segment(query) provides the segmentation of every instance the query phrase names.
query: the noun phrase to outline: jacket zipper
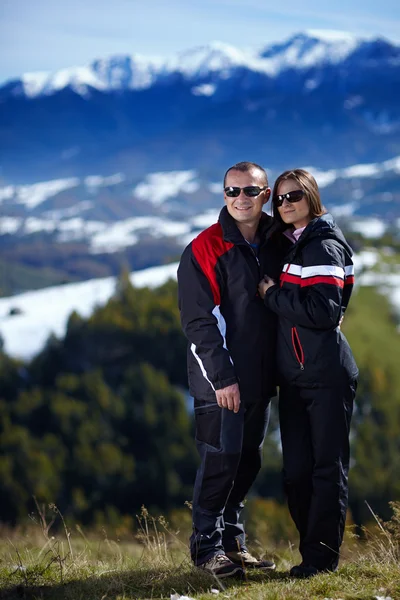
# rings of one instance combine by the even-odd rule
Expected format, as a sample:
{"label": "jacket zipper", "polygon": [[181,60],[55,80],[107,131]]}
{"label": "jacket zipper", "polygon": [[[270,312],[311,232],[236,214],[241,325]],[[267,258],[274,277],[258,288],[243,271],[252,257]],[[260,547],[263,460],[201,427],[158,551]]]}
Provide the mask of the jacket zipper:
{"label": "jacket zipper", "polygon": [[292,327],[291,331],[292,335],[292,343],[295,354],[301,370],[304,370],[304,353],[296,327]]}
{"label": "jacket zipper", "polygon": [[249,242],[246,240],[245,240],[252,253],[256,260],[258,265],[259,268],[260,266],[260,262],[258,257],[256,253]]}

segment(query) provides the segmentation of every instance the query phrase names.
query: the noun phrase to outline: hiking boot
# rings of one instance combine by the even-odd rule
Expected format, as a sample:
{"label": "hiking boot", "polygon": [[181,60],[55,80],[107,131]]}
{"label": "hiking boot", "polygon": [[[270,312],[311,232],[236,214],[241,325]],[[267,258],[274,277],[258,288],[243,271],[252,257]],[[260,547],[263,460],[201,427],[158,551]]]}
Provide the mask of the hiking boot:
{"label": "hiking boot", "polygon": [[260,560],[251,555],[248,551],[232,551],[226,553],[227,557],[235,564],[240,565],[244,568],[253,569],[270,570],[274,570],[276,566],[273,560]]}
{"label": "hiking boot", "polygon": [[314,576],[320,573],[333,572],[337,570],[337,565],[331,565],[325,568],[318,568],[312,565],[301,563],[302,564],[292,567],[290,571],[290,575],[297,578],[309,578]]}
{"label": "hiking boot", "polygon": [[204,563],[197,567],[212,575],[220,579],[233,576],[240,577],[244,576],[244,570],[240,565],[236,564],[229,559],[225,554],[219,554],[214,556]]}
{"label": "hiking boot", "polygon": [[295,566],[290,569],[290,576],[298,578],[309,578],[314,576],[318,574],[318,572],[319,572],[317,568],[311,565],[307,565],[302,563],[302,564]]}

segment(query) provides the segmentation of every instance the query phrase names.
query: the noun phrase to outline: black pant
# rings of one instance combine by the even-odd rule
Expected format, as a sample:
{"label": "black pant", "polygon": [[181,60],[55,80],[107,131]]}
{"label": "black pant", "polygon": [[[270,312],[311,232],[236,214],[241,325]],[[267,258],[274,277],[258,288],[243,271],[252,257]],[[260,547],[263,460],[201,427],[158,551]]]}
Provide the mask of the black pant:
{"label": "black pant", "polygon": [[191,556],[194,563],[200,565],[215,555],[233,550],[246,549],[244,528],[240,520],[240,515],[243,508],[243,501],[261,467],[262,444],[264,440],[269,418],[269,399],[246,407],[241,405],[238,413],[225,409],[221,409],[217,404],[195,399],[196,445],[201,458],[201,462],[195,481],[193,503],[193,531],[190,541]]}
{"label": "black pant", "polygon": [[300,534],[300,552],[304,562],[321,569],[337,567],[339,557],[339,551],[343,538],[348,500],[349,438],[350,425],[356,388],[356,381],[343,387],[311,389],[282,385],[280,391],[279,412],[282,443],[284,484],[288,499],[289,510]]}

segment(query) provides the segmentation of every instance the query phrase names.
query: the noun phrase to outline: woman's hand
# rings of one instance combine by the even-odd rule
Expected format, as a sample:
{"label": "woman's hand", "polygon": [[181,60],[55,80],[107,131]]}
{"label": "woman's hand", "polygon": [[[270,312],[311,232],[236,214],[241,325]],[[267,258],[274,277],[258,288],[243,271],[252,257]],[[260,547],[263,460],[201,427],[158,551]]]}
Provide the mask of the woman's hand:
{"label": "woman's hand", "polygon": [[271,278],[269,276],[265,275],[263,279],[259,282],[258,289],[260,295],[263,300],[264,298],[266,293],[269,288],[273,286],[276,282]]}

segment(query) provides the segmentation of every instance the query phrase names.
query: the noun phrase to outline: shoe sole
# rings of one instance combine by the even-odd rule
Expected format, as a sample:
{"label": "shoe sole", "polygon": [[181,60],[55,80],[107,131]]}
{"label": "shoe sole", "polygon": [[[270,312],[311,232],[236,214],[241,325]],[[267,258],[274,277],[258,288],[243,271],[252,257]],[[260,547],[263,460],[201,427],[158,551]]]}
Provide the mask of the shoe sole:
{"label": "shoe sole", "polygon": [[276,565],[270,566],[256,566],[244,565],[244,569],[245,568],[253,570],[268,571],[272,571],[276,569]]}
{"label": "shoe sole", "polygon": [[245,569],[256,570],[264,571],[268,570],[272,571],[276,569],[276,565],[275,564],[271,566],[263,566],[251,565],[247,565],[244,563],[235,563],[237,564],[243,568]]}
{"label": "shoe sole", "polygon": [[200,566],[199,569],[208,574],[219,579],[224,579],[224,578],[237,576],[244,577],[244,572],[242,567],[238,566],[236,569],[229,572],[223,573],[217,573],[210,570],[204,569]]}

